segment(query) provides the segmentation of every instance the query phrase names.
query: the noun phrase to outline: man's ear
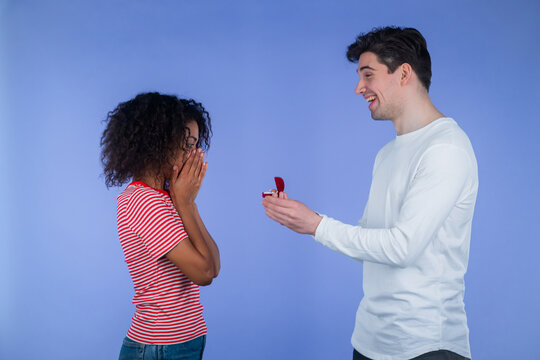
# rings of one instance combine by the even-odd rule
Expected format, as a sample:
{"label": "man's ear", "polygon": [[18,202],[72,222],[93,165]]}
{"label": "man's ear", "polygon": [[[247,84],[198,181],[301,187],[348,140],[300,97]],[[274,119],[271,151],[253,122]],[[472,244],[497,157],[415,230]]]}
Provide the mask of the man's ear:
{"label": "man's ear", "polygon": [[400,73],[400,82],[402,86],[409,84],[413,76],[413,70],[409,63],[404,63],[399,67]]}

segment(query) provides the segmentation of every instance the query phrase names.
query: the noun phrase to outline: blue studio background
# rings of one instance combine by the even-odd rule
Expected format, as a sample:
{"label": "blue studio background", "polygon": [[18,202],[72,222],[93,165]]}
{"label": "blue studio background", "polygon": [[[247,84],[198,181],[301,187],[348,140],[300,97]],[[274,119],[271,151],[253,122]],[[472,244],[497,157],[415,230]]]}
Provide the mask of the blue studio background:
{"label": "blue studio background", "polygon": [[222,270],[218,280],[200,292],[209,331],[204,359],[352,359],[351,336],[356,308],[362,296],[362,265],[265,218],[260,192],[273,187],[273,176],[283,176],[289,196],[344,222],[355,223],[361,216],[369,190],[372,166],[377,150],[396,135],[391,122],[373,122],[364,100],[353,93],[357,78],[355,65],[346,61],[345,50],[358,34],[383,25],[414,26],[426,36],[433,63],[431,98],[442,113],[455,118],[471,139],[478,159],[480,186],[473,229],[465,300],[473,359],[540,359],[538,341],[540,332],[539,209],[539,106],[540,5],[539,1],[297,1],[56,1],[0,0],[0,292],[0,359],[115,359],[133,314],[132,286],[116,232],[116,196],[122,189],[106,189],[101,172],[99,141],[107,112],[140,92],[155,90],[201,100],[213,117],[214,135],[208,158],[209,169],[197,204],[221,250]]}

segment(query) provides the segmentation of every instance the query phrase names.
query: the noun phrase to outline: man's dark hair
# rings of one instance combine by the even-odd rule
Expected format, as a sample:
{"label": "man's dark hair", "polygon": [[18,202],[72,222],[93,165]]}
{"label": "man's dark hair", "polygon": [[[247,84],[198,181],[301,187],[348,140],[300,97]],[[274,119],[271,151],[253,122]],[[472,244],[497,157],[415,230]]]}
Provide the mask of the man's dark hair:
{"label": "man's dark hair", "polygon": [[358,62],[360,55],[365,52],[371,52],[377,55],[378,61],[388,67],[389,73],[393,73],[398,67],[404,63],[408,63],[412,68],[427,91],[429,91],[431,80],[431,61],[427,46],[426,41],[419,31],[413,28],[387,27],[375,28],[370,32],[359,35],[354,43],[348,46],[347,57],[350,62]]}
{"label": "man's dark hair", "polygon": [[186,149],[186,136],[187,124],[193,120],[197,123],[199,131],[199,138],[196,146],[206,151],[209,147],[212,134],[210,116],[201,104],[191,99],[180,99],[172,95],[163,95],[157,92],[140,94],[128,101],[119,104],[113,111],[109,112],[105,121],[106,127],[101,138],[101,158],[104,168],[104,173],[107,187],[122,185],[134,177],[149,174],[163,175],[163,171],[168,165],[172,168],[174,160],[181,149]]}

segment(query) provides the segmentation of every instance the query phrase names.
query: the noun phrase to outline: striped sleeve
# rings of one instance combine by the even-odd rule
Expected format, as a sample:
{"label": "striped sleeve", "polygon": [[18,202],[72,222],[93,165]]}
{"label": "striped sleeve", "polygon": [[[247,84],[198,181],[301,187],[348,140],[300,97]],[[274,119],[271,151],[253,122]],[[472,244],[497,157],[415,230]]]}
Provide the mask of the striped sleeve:
{"label": "striped sleeve", "polygon": [[188,236],[184,229],[183,224],[174,207],[167,203],[163,197],[158,193],[144,189],[136,189],[131,197],[127,206],[127,225],[141,240],[148,251],[154,259],[158,259],[163,256],[171,250],[179,243]]}

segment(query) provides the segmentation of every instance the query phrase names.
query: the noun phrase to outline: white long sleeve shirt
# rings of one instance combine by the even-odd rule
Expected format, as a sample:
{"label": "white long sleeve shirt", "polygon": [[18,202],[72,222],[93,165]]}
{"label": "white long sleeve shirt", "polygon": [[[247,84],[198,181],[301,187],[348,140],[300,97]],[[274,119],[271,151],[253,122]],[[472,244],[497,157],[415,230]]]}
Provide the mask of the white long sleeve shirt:
{"label": "white long sleeve shirt", "polygon": [[357,226],[347,225],[324,215],[316,231],[315,239],[327,247],[363,262],[363,284],[364,296],[357,310],[355,327],[351,341],[354,348],[365,356],[378,360],[406,360],[427,352],[442,349],[453,351],[463,356],[470,357],[467,321],[464,306],[464,277],[468,262],[471,226],[478,185],[477,164],[473,149],[467,136],[452,118],[441,118],[420,129],[397,137],[380,150],[375,161],[369,198],[362,218]]}

